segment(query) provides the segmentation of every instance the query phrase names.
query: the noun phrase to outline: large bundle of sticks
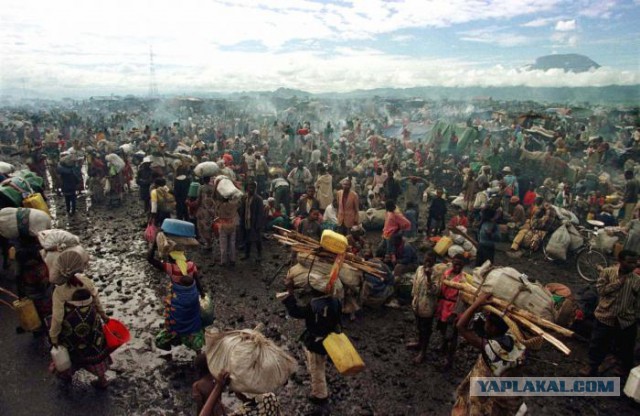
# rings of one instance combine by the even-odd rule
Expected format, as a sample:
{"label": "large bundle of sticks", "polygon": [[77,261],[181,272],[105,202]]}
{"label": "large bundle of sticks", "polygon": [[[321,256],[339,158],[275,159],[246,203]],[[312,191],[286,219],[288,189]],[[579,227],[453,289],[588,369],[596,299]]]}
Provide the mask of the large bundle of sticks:
{"label": "large bundle of sticks", "polygon": [[[319,241],[294,231],[275,226],[274,228],[281,234],[274,234],[274,238],[280,243],[291,247],[294,252],[306,255],[313,255],[320,259],[326,259],[326,262],[333,263],[337,255],[322,248]],[[365,260],[351,253],[347,252],[345,255],[344,263],[354,268],[382,279],[386,278],[386,273],[376,264]]]}
{"label": "large bundle of sticks", "polygon": [[[491,305],[486,305],[482,308],[488,312],[493,313],[503,318],[514,334],[515,337],[522,341],[525,337],[523,333],[528,332],[540,337],[565,354],[568,355],[572,352],[567,346],[554,336],[549,333],[549,330],[566,337],[572,337],[575,333],[550,321],[537,316],[527,311],[517,307],[502,299],[492,296],[490,300]],[[471,304],[476,296],[478,289],[470,284],[462,282],[455,282],[443,280],[443,284],[461,291],[460,295],[466,303]]]}

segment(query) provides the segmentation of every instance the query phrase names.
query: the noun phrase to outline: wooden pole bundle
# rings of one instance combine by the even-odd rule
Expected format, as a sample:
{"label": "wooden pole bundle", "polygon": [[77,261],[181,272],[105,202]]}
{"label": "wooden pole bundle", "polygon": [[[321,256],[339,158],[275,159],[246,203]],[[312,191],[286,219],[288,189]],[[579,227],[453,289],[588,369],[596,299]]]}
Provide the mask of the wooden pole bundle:
{"label": "wooden pole bundle", "polygon": [[[336,255],[322,248],[319,241],[294,231],[275,226],[274,228],[282,234],[275,234],[274,237],[280,243],[291,247],[293,251],[307,255],[313,255],[319,258],[326,259],[332,263],[335,259]],[[345,259],[344,263],[354,268],[382,279],[386,278],[386,273],[375,263],[369,262],[351,253],[345,253]]]}
{"label": "wooden pole bundle", "polygon": [[[493,305],[485,305],[485,310],[498,315],[505,319],[509,319],[528,331],[536,335],[541,337],[567,356],[572,352],[567,346],[555,337],[544,330],[540,327],[546,328],[564,336],[571,337],[575,334],[573,332],[554,323],[540,317],[536,316],[529,312],[516,307],[503,300],[493,296],[489,301]],[[467,283],[454,282],[443,279],[443,284],[461,291],[462,299],[468,303],[472,303],[476,296],[477,288]]]}

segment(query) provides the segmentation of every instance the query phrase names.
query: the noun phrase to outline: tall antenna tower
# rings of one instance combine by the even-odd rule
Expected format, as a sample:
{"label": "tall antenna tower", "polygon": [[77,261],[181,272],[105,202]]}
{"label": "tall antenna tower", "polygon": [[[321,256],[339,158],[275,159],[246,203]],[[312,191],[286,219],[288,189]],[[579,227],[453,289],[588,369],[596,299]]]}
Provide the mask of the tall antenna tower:
{"label": "tall antenna tower", "polygon": [[152,48],[152,46],[150,46],[150,55],[149,78],[149,91],[148,93],[150,97],[157,97],[158,93],[157,84],[156,82],[155,71],[153,56],[154,56]]}

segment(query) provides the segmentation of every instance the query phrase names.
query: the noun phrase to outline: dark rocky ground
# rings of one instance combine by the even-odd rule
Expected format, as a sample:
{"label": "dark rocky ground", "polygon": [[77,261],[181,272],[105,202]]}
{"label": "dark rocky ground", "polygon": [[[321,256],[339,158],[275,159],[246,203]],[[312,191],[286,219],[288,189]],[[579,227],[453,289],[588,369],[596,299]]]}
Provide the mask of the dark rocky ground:
{"label": "dark rocky ground", "polygon": [[[97,283],[109,313],[126,323],[132,331],[133,341],[114,354],[114,365],[109,376],[114,381],[107,392],[96,391],[86,383],[92,377],[78,372],[73,386],[64,386],[48,373],[49,352],[41,341],[28,334],[15,334],[17,320],[7,308],[0,308],[0,375],[0,415],[184,415],[196,413],[190,399],[190,387],[195,378],[192,362],[194,354],[180,346],[169,353],[155,349],[152,340],[162,322],[161,296],[164,292],[163,277],[146,263],[142,236],[145,221],[133,192],[121,208],[90,207],[89,201],[79,200],[80,212],[70,219],[63,214],[57,216],[56,226],[77,234],[94,257],[90,274]],[[364,372],[354,377],[343,378],[329,365],[328,377],[334,415],[447,415],[453,405],[455,388],[473,365],[477,353],[461,342],[453,370],[447,373],[437,372],[438,353],[430,352],[427,362],[417,366],[410,361],[414,353],[405,350],[404,344],[414,336],[412,312],[406,307],[402,309],[366,309],[356,321],[345,320],[344,328],[368,366]],[[274,294],[283,290],[282,273],[271,286],[267,286],[277,268],[289,258],[288,253],[272,241],[266,241],[263,262],[239,262],[235,269],[223,269],[213,263],[212,253],[194,252],[192,256],[200,268],[206,288],[212,294],[216,306],[217,326],[224,329],[248,328],[265,323],[265,334],[292,352],[300,362],[299,370],[279,395],[285,415],[305,415],[310,409],[306,397],[309,392],[309,378],[304,366],[303,355],[297,339],[303,328],[303,322],[289,319]],[[567,415],[640,414],[640,407],[627,398],[592,398],[548,397],[544,398],[527,398],[526,402],[532,415]],[[567,358],[546,344],[541,351],[531,352],[525,372],[532,376],[574,376],[582,365],[586,351],[586,343],[568,340],[573,353]],[[577,288],[571,267],[554,265],[544,261],[539,255],[513,259],[499,252],[496,263],[514,267],[545,282],[572,282],[572,287]],[[12,273],[5,273],[0,280],[2,286],[13,287]],[[63,200],[55,197],[53,204],[62,213]],[[437,332],[431,340],[433,349],[440,343]]]}

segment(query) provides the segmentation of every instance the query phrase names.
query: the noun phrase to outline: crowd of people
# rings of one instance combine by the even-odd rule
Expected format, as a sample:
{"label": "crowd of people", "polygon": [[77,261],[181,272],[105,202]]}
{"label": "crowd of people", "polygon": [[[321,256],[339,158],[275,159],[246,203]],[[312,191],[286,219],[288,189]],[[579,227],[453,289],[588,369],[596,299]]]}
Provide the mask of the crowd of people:
{"label": "crowd of people", "polygon": [[[64,196],[67,216],[77,215],[76,196],[85,191],[94,206],[118,207],[131,190],[137,187],[141,210],[147,214],[149,222],[159,228],[168,217],[193,222],[201,250],[210,253],[211,264],[236,268],[236,250],[242,250],[241,261],[262,261],[265,241],[280,226],[319,241],[324,230],[333,230],[348,237],[351,253],[380,264],[389,274],[385,280],[365,274],[355,306],[327,294],[324,287],[312,287],[311,302],[299,306],[291,279],[286,281],[287,295],[282,301],[291,317],[305,320],[306,331],[303,340],[315,414],[331,414],[325,370],[327,358],[322,342],[329,333],[339,331],[342,315],[353,317],[361,306],[408,304],[415,314],[417,340],[406,347],[417,351],[415,364],[425,361],[434,326],[440,334],[441,371],[450,371],[460,337],[481,353],[458,392],[452,415],[515,414],[522,403],[515,399],[469,397],[469,377],[521,374],[526,348],[516,340],[502,318],[488,313],[482,330],[472,330],[472,318],[491,295],[482,292],[473,304],[465,306],[458,290],[442,283],[463,281],[466,267],[496,261],[496,248],[503,245],[511,257],[538,250],[566,222],[599,224],[625,237],[611,251],[615,264],[602,270],[595,286],[599,295],[585,375],[595,375],[607,354],[613,351],[620,357],[619,375],[627,376],[633,365],[637,323],[640,312],[640,280],[638,260],[640,245],[639,163],[635,157],[624,159],[621,151],[637,154],[640,143],[640,128],[620,128],[605,136],[597,133],[612,121],[604,117],[573,121],[557,117],[505,121],[470,119],[461,122],[463,134],[423,120],[433,128],[425,137],[413,137],[408,119],[395,137],[384,136],[390,120],[362,115],[328,122],[292,120],[261,123],[250,117],[229,124],[196,112],[187,124],[174,123],[169,126],[142,125],[125,131],[120,117],[56,119],[53,114],[41,121],[6,124],[0,128],[0,141],[14,149],[31,171],[48,180],[50,193]],[[16,246],[18,295],[33,298],[43,319],[50,317],[49,343],[65,345],[74,357],[74,370],[60,375],[68,380],[81,367],[97,375],[96,387],[107,387],[105,372],[111,362],[97,323],[108,320],[92,282],[83,274],[86,263],[72,254],[59,256],[59,280],[53,281],[38,254],[38,239],[27,236],[5,243]],[[205,297],[196,265],[181,252],[171,252],[163,261],[155,257],[161,247],[151,241],[147,261],[171,278],[165,327],[155,340],[160,349],[183,344],[199,353],[204,345],[199,298]],[[204,414],[223,414],[219,399],[229,375],[204,373],[193,389]],[[279,414],[276,397],[272,395],[244,399],[244,414]],[[463,236],[458,252],[439,253],[433,250],[438,239]],[[230,180],[243,193],[241,198],[223,197],[219,191],[221,177]],[[217,174],[197,176],[193,168],[204,162],[216,162]],[[87,322],[93,329],[89,335],[69,336],[65,329]],[[411,275],[411,293],[403,300],[400,283],[405,275]],[[624,114],[614,121],[625,126],[634,122]],[[12,206],[0,196],[3,207]]]}

